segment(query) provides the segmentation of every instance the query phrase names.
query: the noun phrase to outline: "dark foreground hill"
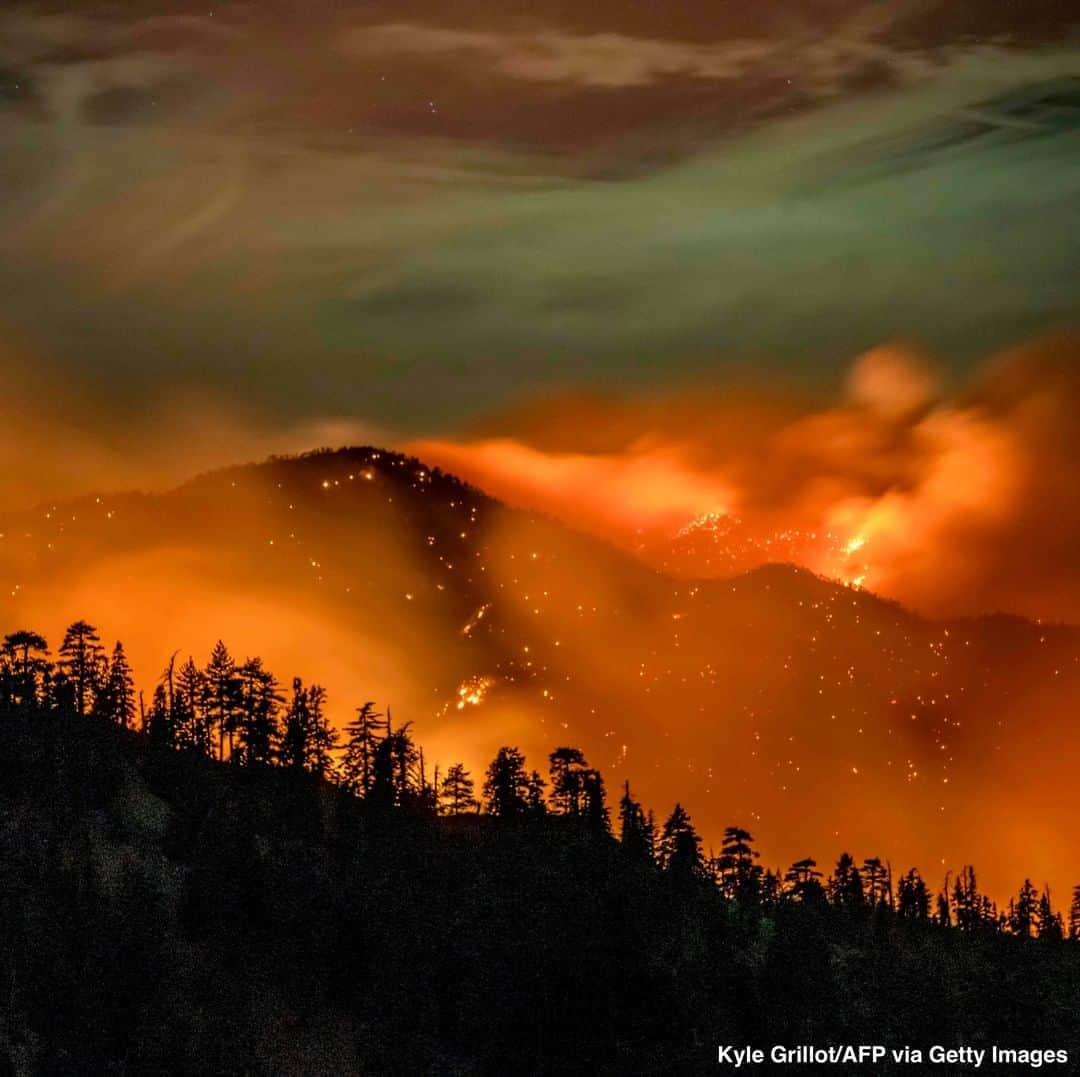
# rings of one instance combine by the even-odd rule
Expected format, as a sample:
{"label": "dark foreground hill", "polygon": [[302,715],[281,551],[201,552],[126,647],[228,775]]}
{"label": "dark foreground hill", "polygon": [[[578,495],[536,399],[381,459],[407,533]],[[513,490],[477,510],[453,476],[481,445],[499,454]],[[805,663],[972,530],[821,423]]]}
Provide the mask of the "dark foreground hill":
{"label": "dark foreground hill", "polygon": [[[581,816],[437,817],[416,802],[360,799],[301,770],[217,762],[86,715],[16,708],[0,713],[0,1072],[11,1074],[659,1074],[715,1072],[717,1043],[989,1045],[1066,1050],[1080,1059],[1080,945],[1049,931],[1040,939],[1009,935],[963,897],[934,911],[925,892],[892,895],[840,865],[826,887],[807,866],[770,881],[737,846],[719,873],[702,871],[691,844],[670,843],[658,862]],[[913,1072],[883,1063],[875,1073]]]}

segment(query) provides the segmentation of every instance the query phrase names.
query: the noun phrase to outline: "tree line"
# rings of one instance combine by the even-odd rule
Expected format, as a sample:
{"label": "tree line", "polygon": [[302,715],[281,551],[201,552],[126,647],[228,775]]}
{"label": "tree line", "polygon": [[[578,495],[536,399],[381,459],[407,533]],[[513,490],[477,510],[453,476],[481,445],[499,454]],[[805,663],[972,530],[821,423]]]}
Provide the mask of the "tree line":
{"label": "tree line", "polygon": [[813,858],[799,859],[783,872],[763,868],[750,831],[734,825],[725,829],[718,854],[707,853],[687,811],[678,802],[661,825],[634,797],[627,781],[617,805],[617,832],[613,825],[603,776],[577,747],[559,746],[548,755],[547,777],[530,767],[518,747],[502,746],[487,768],[480,787],[463,763],[430,767],[407,722],[397,723],[366,700],[340,733],[329,723],[326,689],[295,676],[287,690],[258,656],[237,661],[219,639],[204,666],[174,654],[154,687],[149,705],[137,689],[122,642],[107,651],[95,626],[81,619],[67,627],[54,661],[45,637],[29,629],[6,634],[0,652],[0,712],[96,719],[130,730],[156,746],[197,754],[231,767],[272,768],[325,783],[358,800],[368,811],[422,818],[482,816],[504,823],[548,822],[616,842],[628,860],[657,871],[675,887],[708,886],[726,900],[767,913],[786,903],[829,906],[853,915],[876,913],[904,922],[933,924],[967,933],[1000,933],[1055,942],[1080,940],[1080,885],[1075,887],[1065,914],[1054,908],[1049,888],[1037,889],[1028,878],[1003,909],[979,890],[975,869],[968,865],[934,892],[915,867],[895,878],[890,865],[876,856],[859,862],[844,852],[827,877]]}

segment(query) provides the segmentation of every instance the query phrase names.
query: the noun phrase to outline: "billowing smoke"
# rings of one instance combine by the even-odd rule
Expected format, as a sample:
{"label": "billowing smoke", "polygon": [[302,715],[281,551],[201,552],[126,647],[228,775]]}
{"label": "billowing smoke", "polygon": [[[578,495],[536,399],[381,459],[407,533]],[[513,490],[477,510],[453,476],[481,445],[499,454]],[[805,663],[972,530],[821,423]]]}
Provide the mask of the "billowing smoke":
{"label": "billowing smoke", "polygon": [[1005,610],[1039,618],[1073,620],[1080,614],[1080,586],[1075,555],[1080,538],[1080,503],[1072,471],[1080,448],[1080,344],[1075,336],[1062,336],[1025,345],[986,361],[966,384],[944,390],[929,360],[905,346],[880,347],[855,360],[840,398],[834,402],[697,393],[645,401],[588,399],[518,411],[489,438],[417,442],[413,451],[516,504],[538,508],[582,529],[598,534],[682,575],[725,575],[771,561],[790,560],[936,615]]}

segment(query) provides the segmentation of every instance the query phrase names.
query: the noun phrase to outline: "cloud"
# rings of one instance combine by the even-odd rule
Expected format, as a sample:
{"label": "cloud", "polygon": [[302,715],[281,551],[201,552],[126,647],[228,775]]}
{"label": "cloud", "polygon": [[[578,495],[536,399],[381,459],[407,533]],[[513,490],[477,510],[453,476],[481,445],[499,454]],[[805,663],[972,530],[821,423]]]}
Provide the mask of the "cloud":
{"label": "cloud", "polygon": [[848,392],[852,401],[885,413],[899,416],[916,411],[930,404],[938,392],[937,378],[928,364],[918,354],[892,347],[883,347],[867,353],[854,364],[848,379]]}
{"label": "cloud", "polygon": [[636,38],[615,32],[579,34],[550,29],[508,32],[459,29],[409,23],[390,23],[352,29],[342,33],[338,47],[347,55],[367,58],[390,54],[460,58],[465,62],[486,64],[490,70],[509,78],[538,83],[568,83],[586,87],[621,88],[648,85],[666,78],[678,76],[706,80],[729,80],[741,77],[776,53],[776,44],[750,39],[703,45],[686,42]]}

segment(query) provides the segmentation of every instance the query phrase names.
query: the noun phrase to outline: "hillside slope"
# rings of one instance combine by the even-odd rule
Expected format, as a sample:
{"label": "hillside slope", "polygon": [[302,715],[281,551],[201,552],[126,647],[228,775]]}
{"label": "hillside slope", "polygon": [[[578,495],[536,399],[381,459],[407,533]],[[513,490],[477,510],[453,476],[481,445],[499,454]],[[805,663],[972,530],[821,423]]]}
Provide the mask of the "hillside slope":
{"label": "hillside slope", "polygon": [[536,757],[565,742],[577,744],[616,781],[627,775],[658,811],[682,796],[709,840],[732,820],[754,827],[770,861],[791,861],[813,847],[831,855],[842,847],[949,870],[975,859],[997,892],[1011,891],[1024,873],[1063,889],[1080,870],[1066,834],[1071,776],[1080,760],[1077,740],[1051,733],[1080,701],[1080,637],[1075,630],[998,617],[945,624],[927,621],[877,597],[773,565],[733,580],[675,581],[550,520],[515,511],[418,461],[379,449],[359,448],[218,471],[164,494],[93,497],[0,521],[0,569],[6,630],[31,625],[57,640],[64,624],[84,615],[127,645],[146,690],[177,647],[201,660],[219,636],[239,651],[260,653],[283,680],[296,673],[325,683],[338,725],[366,698],[392,707],[397,720],[411,720],[436,759],[481,765],[500,743],[514,743]]}

